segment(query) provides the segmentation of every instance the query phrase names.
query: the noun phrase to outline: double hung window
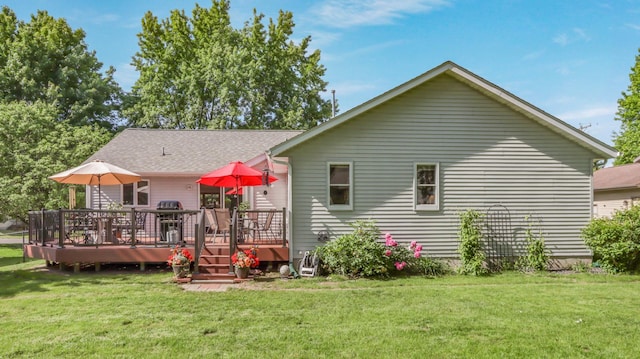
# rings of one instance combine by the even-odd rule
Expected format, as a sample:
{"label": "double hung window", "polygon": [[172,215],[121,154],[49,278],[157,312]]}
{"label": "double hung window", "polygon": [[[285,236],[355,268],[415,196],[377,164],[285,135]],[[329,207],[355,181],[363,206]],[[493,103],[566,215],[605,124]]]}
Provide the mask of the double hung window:
{"label": "double hung window", "polygon": [[344,210],[353,210],[353,164],[349,162],[333,162],[328,164],[328,188],[329,208],[331,209]]}

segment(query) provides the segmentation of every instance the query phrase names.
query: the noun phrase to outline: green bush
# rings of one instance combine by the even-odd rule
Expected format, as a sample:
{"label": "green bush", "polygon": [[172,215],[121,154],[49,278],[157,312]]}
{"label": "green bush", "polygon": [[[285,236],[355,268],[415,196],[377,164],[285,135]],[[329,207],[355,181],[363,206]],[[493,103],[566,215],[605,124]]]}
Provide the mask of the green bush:
{"label": "green bush", "polygon": [[343,235],[320,247],[316,250],[321,259],[322,268],[325,272],[343,275],[350,277],[386,277],[397,274],[416,274],[433,276],[442,275],[448,273],[448,267],[442,262],[421,256],[422,246],[413,241],[408,247],[399,245],[390,234],[386,234],[384,244],[379,242],[380,232],[373,221],[356,221],[352,225],[354,232]]}
{"label": "green bush", "polygon": [[460,219],[460,228],[459,235],[460,243],[458,249],[460,255],[461,265],[458,269],[461,274],[482,275],[487,273],[487,269],[484,265],[485,255],[481,247],[481,226],[482,214],[474,210],[467,210],[459,215]]}
{"label": "green bush", "polygon": [[582,236],[586,244],[594,253],[594,260],[598,261],[603,269],[613,273],[624,272],[632,272],[637,271],[640,267],[640,206],[633,206],[629,210],[621,211],[617,211],[612,218],[603,218],[593,219],[582,231]]}
{"label": "green bush", "polygon": [[360,277],[385,276],[388,272],[387,264],[385,263],[384,248],[378,241],[381,233],[373,221],[357,221],[352,224],[354,230],[352,233],[346,234],[339,237],[318,248],[317,251],[321,259],[323,269],[330,273],[334,273],[351,277]]}
{"label": "green bush", "polygon": [[516,263],[516,267],[521,270],[528,271],[540,271],[547,270],[549,259],[549,252],[545,244],[541,229],[537,225],[537,234],[534,234],[534,225],[528,215],[525,220],[528,224],[525,234],[526,240],[526,254],[518,259]]}

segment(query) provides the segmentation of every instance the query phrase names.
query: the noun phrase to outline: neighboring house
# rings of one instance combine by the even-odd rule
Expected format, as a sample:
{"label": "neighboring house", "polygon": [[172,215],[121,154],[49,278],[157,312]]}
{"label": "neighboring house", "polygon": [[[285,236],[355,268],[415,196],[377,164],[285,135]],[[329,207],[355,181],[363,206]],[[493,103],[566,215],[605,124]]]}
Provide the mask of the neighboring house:
{"label": "neighboring house", "polygon": [[99,159],[142,175],[142,181],[133,184],[114,186],[101,186],[102,196],[98,196],[98,186],[89,186],[86,207],[97,209],[99,197],[103,203],[103,208],[107,208],[110,203],[122,204],[127,207],[155,209],[158,203],[163,200],[179,200],[185,209],[198,209],[202,207],[228,207],[232,196],[227,189],[196,184],[196,180],[204,174],[234,161],[244,161],[247,165],[262,171],[269,168],[270,174],[280,179],[268,187],[246,187],[243,194],[243,200],[251,202],[253,208],[268,208],[281,209],[286,206],[286,196],[287,184],[286,166],[271,164],[264,152],[269,148],[301,133],[301,131],[273,130],[173,130],[130,128],[124,130],[86,161]]}
{"label": "neighboring house", "polygon": [[636,204],[640,203],[640,164],[637,158],[636,163],[612,167],[605,168],[595,171],[593,178],[593,189],[594,193],[593,212],[594,218],[605,217],[610,217],[618,210],[625,210]]}
{"label": "neighboring house", "polygon": [[591,220],[592,198],[592,169],[594,160],[612,158],[617,154],[613,148],[554,117],[452,62],[447,62],[298,136],[271,148],[270,153],[275,162],[286,157],[289,167],[288,232],[292,241],[290,257],[300,259],[304,252],[320,245],[319,238],[324,231],[332,238],[351,231],[350,224],[356,220],[373,219],[383,233],[389,233],[404,245],[415,239],[422,244],[426,255],[444,258],[457,258],[459,214],[470,208],[485,213],[493,205],[502,204],[510,212],[509,234],[515,242],[524,243],[524,231],[531,222],[535,234],[540,229],[554,260],[590,258],[591,253],[580,237],[580,230]]}

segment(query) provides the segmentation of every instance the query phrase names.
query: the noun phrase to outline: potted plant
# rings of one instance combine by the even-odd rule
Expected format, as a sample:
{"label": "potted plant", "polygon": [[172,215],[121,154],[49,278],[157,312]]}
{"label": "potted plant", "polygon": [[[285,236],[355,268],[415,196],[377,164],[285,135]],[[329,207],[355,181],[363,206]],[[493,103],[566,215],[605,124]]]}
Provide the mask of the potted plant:
{"label": "potted plant", "polygon": [[185,248],[181,248],[177,246],[171,249],[171,254],[169,258],[167,263],[173,268],[174,274],[176,278],[183,278],[187,277],[190,272],[191,263],[195,260],[194,259],[190,252]]}
{"label": "potted plant", "polygon": [[243,250],[239,250],[232,255],[232,262],[234,266],[236,275],[239,278],[247,278],[249,274],[250,268],[255,268],[259,266],[259,259],[257,256],[257,248],[253,247],[254,248]]}

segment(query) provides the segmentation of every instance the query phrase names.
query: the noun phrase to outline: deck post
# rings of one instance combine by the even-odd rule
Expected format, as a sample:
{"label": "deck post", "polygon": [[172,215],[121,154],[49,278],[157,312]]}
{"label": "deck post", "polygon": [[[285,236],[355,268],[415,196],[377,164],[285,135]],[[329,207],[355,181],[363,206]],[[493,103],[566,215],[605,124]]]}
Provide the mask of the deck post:
{"label": "deck post", "polygon": [[64,248],[64,242],[66,235],[66,233],[64,224],[64,213],[62,209],[63,208],[59,208],[58,213],[58,219],[59,229],[58,233],[59,237],[58,244],[58,248]]}
{"label": "deck post", "polygon": [[40,236],[41,244],[43,247],[45,245],[46,237],[46,233],[45,214],[45,210],[46,209],[42,208],[41,213],[41,229],[40,233],[41,237]]}
{"label": "deck post", "polygon": [[136,237],[137,227],[136,218],[137,218],[135,209],[136,208],[132,207],[130,212],[130,221],[129,219],[130,227],[129,232],[131,239],[131,243],[130,247],[135,249],[136,245]]}

